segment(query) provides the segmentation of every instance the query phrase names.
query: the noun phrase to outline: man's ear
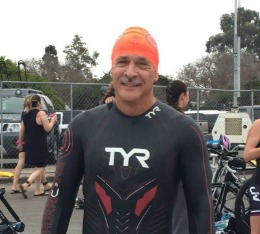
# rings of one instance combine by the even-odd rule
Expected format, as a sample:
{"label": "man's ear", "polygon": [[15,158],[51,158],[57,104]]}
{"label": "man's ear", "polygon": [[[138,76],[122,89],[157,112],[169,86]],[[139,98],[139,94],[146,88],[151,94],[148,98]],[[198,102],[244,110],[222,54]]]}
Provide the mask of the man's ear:
{"label": "man's ear", "polygon": [[110,79],[111,77],[110,82],[113,80],[112,73],[113,75],[113,69],[112,71],[113,67],[112,67],[109,71]]}
{"label": "man's ear", "polygon": [[159,74],[157,72],[154,79],[154,82],[152,83],[156,83],[157,82],[159,78]]}
{"label": "man's ear", "polygon": [[185,97],[185,93],[184,92],[180,94],[181,101],[182,99],[183,101]]}

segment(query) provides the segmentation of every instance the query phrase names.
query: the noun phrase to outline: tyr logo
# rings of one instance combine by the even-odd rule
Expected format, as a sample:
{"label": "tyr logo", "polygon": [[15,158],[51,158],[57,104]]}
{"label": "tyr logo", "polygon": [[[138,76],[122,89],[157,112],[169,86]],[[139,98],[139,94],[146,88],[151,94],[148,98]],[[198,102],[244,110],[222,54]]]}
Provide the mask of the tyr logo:
{"label": "tyr logo", "polygon": [[150,115],[155,115],[156,110],[158,112],[162,110],[157,106],[152,109],[154,110],[146,114],[147,117],[151,119],[153,117]]}
{"label": "tyr logo", "polygon": [[[149,159],[150,157],[150,152],[147,150],[146,149],[134,148],[128,153],[127,154],[123,148],[111,147],[106,147],[105,150],[106,152],[110,153],[109,165],[112,166],[114,166],[115,159],[115,155],[121,155],[123,158],[123,166],[129,166],[129,161],[130,157],[135,156],[142,166],[142,167],[146,168],[150,168],[149,167],[145,161]],[[116,154],[117,153],[119,154]]]}
{"label": "tyr logo", "polygon": [[251,188],[249,189],[252,196],[253,194],[253,200],[256,201],[260,201],[259,197],[258,199],[259,192],[256,192],[254,191],[256,188],[252,186],[253,187],[249,187]]}

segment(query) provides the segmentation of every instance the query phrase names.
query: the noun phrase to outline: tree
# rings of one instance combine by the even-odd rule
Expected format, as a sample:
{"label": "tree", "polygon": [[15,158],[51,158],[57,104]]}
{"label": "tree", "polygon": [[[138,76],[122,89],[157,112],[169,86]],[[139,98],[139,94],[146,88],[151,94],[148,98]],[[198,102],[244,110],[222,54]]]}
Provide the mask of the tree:
{"label": "tree", "polygon": [[160,75],[159,73],[158,78],[159,76],[157,83],[156,81],[155,85],[163,86],[167,86],[169,83],[173,78],[169,76],[165,75],[167,76]]}
{"label": "tree", "polygon": [[41,69],[42,67],[43,71],[42,75],[47,77],[51,82],[54,82],[60,79],[59,74],[59,70],[60,68],[57,53],[55,46],[51,45],[50,45],[45,48],[45,53],[43,57],[42,58],[43,62],[41,65]]}
{"label": "tree", "polygon": [[[260,24],[259,13],[255,11],[247,10],[243,8],[238,8],[238,18],[237,22],[238,26],[238,35],[241,39],[241,47],[242,51],[246,51],[250,53],[254,53],[260,57]],[[223,32],[216,35],[210,37],[206,44],[206,50],[208,53],[217,52],[228,52],[232,51],[234,42],[234,13],[230,14],[224,14],[221,18],[220,23],[220,27]]]}
{"label": "tree", "polygon": [[86,48],[86,43],[82,41],[82,37],[78,36],[80,35],[75,35],[73,39],[72,44],[66,46],[64,51],[65,55],[65,65],[63,68],[63,76],[64,74],[66,80],[74,81],[79,82],[84,82],[89,81],[93,79],[93,74],[91,70],[92,67],[96,67],[98,65],[97,61],[96,61],[99,55],[100,54],[96,51],[95,50],[91,56],[90,53],[87,47]]}
{"label": "tree", "polygon": [[104,72],[103,77],[102,75],[101,79],[96,80],[97,83],[104,83],[109,84],[112,78],[111,79],[111,75],[109,71],[108,72]]}
{"label": "tree", "polygon": [[[193,87],[207,88],[222,89],[233,89],[233,54],[230,52],[215,52],[201,58],[195,62],[184,66],[177,73],[177,78],[185,82],[188,86]],[[242,52],[241,55],[240,75],[241,83],[241,88],[245,88],[245,86],[249,81],[260,78],[260,63],[255,62],[255,55],[251,53],[246,52]]]}
{"label": "tree", "polygon": [[29,60],[25,60],[27,70],[30,71],[30,72],[41,76],[44,73],[42,67],[43,61],[41,60],[37,60],[34,58],[33,58]]}
{"label": "tree", "polygon": [[[253,96],[251,92],[241,92],[241,96],[239,100],[240,100],[240,105],[244,106],[248,106],[252,105],[252,101],[256,104],[260,103],[260,97],[259,92],[256,92],[256,90],[260,91],[260,81],[255,79],[254,79],[247,81],[244,85],[244,90],[254,90],[254,92]],[[252,99],[253,97],[253,101]]]}
{"label": "tree", "polygon": [[17,70],[16,64],[11,61],[10,59],[6,59],[4,56],[0,56],[0,79],[3,80],[19,80]]}

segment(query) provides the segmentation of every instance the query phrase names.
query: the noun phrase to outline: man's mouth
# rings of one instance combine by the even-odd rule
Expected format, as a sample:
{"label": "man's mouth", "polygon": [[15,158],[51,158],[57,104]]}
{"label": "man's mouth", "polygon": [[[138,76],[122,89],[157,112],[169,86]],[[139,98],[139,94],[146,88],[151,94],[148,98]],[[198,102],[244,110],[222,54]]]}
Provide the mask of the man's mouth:
{"label": "man's mouth", "polygon": [[120,79],[120,84],[124,85],[125,86],[131,87],[135,87],[139,86],[143,84],[143,81],[137,78],[128,78],[124,77]]}

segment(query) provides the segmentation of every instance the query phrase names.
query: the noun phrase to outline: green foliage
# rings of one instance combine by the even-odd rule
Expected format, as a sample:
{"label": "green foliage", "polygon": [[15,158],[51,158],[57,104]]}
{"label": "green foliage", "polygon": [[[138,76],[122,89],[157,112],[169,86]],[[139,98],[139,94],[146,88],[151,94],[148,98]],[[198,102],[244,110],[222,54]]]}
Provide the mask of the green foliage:
{"label": "green foliage", "polygon": [[[75,35],[71,44],[72,45],[67,45],[63,51],[65,54],[66,65],[75,72],[78,72],[79,75],[77,76],[78,78],[80,74],[81,76],[81,81],[85,81],[88,80],[93,79],[93,74],[91,70],[92,67],[96,67],[98,65],[97,61],[96,61],[99,55],[100,54],[96,51],[95,50],[91,56],[90,53],[87,47],[86,48],[86,43],[82,41],[82,37],[78,35]],[[72,76],[71,79],[73,78]]]}
{"label": "green foliage", "polygon": [[171,77],[167,76],[159,75],[159,78],[157,82],[156,81],[156,85],[167,86],[169,83],[171,79]]}
{"label": "green foliage", "polygon": [[3,56],[1,56],[0,59],[1,63],[0,68],[0,74],[1,80],[6,81],[10,80],[14,81],[18,81],[20,80],[17,66],[14,62],[9,59],[7,59]]}
{"label": "green foliage", "polygon": [[94,85],[86,84],[86,86],[82,85],[74,85],[73,88],[73,110],[86,110],[94,107],[98,105],[98,99],[100,87],[99,85]]}
{"label": "green foliage", "polygon": [[[243,50],[260,55],[260,24],[259,13],[255,11],[247,10],[243,8],[238,8],[237,17],[237,25],[238,30],[237,32],[241,39],[241,49],[245,49]],[[234,13],[230,14],[224,14],[221,18],[221,23],[220,21],[221,29],[224,32],[210,37],[206,44],[207,49],[205,50],[209,53],[216,52],[216,51],[221,52],[225,52],[233,50],[234,38]]]}
{"label": "green foliage", "polygon": [[260,81],[258,80],[251,80],[249,81],[245,84],[244,85],[245,89],[249,90],[254,89],[260,89]]}
{"label": "green foliage", "polygon": [[106,84],[110,83],[111,79],[112,79],[110,73],[111,72],[106,72],[108,73],[104,73],[103,77],[101,79],[97,80],[97,83],[108,83]]}
{"label": "green foliage", "polygon": [[[232,99],[232,95],[234,95],[230,92],[224,92],[218,91],[220,92],[213,92],[209,93],[206,100],[205,101],[203,108],[208,109],[214,109],[221,110],[230,109],[230,104]],[[215,101],[218,100],[217,102]]]}
{"label": "green foliage", "polygon": [[[252,96],[251,92],[241,92],[240,103],[240,105],[251,105],[252,101],[251,94]],[[260,81],[258,80],[251,80],[247,82],[244,85],[245,90],[260,90]],[[256,103],[260,103],[260,96],[258,95],[254,95],[253,98],[254,99],[253,102]],[[257,94],[257,92],[254,93]]]}
{"label": "green foliage", "polygon": [[55,47],[56,46],[50,45],[49,46],[45,48],[45,53],[42,59],[41,67],[43,71],[42,70],[42,75],[47,76],[48,78],[51,82],[55,82],[59,77],[60,71],[59,73],[60,68],[57,55],[57,51]]}
{"label": "green foliage", "polygon": [[[9,87],[13,87],[11,88],[18,87],[16,88],[26,87],[34,89],[40,90],[47,96],[51,99],[55,107],[55,109],[64,109],[64,104],[61,99],[57,96],[53,88],[50,84],[36,83],[32,83],[35,82],[48,82],[47,78],[31,72],[30,71],[26,71],[26,65],[24,68],[24,66],[20,68],[21,70],[21,81],[24,83],[11,83],[13,84],[4,83]],[[4,61],[4,64],[5,62],[7,69],[7,71],[8,77],[5,73],[3,79],[5,81],[20,81],[19,73],[18,71],[18,67],[15,63],[8,59],[6,59],[6,61],[4,57],[0,57],[0,61]],[[27,84],[26,82],[26,78],[28,82]]]}
{"label": "green foliage", "polygon": [[29,79],[31,80],[29,81],[34,82],[41,82],[39,83],[30,83],[30,88],[36,89],[42,91],[44,95],[48,96],[53,103],[56,110],[60,110],[65,108],[65,104],[64,103],[57,95],[53,87],[49,84],[41,83],[42,82],[48,82],[47,79],[39,76],[35,76]]}
{"label": "green foliage", "polygon": [[45,54],[49,54],[52,55],[57,56],[57,51],[55,46],[54,45],[50,45],[46,47],[45,50]]}

